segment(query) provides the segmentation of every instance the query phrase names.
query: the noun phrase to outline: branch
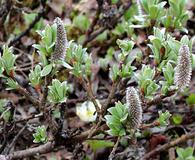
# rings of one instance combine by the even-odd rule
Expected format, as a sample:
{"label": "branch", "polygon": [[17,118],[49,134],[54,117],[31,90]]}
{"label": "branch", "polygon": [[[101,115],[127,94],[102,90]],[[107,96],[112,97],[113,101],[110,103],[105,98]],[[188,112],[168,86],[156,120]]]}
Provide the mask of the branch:
{"label": "branch", "polygon": [[88,41],[86,40],[88,39],[90,34],[94,31],[94,28],[98,21],[100,13],[101,13],[101,10],[102,4],[98,3],[98,2],[97,0],[98,6],[98,7],[96,11],[95,17],[94,17],[92,22],[89,28],[86,33],[86,37],[84,42],[83,45],[83,46],[87,46],[86,45]]}
{"label": "branch", "polygon": [[139,127],[139,129],[143,130],[148,128],[157,127],[155,126],[160,126],[160,122],[159,121],[155,121],[149,124],[144,124]]}
{"label": "branch", "polygon": [[8,155],[8,159],[20,159],[26,157],[32,156],[36,154],[41,154],[49,152],[54,148],[54,142],[47,142],[46,144],[38,146],[39,147],[36,147],[24,150],[18,151],[16,151]]}
{"label": "branch", "polygon": [[88,95],[90,98],[90,99],[93,103],[95,107],[98,114],[99,116],[100,110],[99,105],[97,103],[96,99],[94,95],[91,87],[90,82],[88,82],[88,85],[84,79],[82,79],[82,84],[85,89],[86,90]]}
{"label": "branch", "polygon": [[[94,32],[93,33],[93,34],[87,36],[82,45],[85,46],[86,46],[88,42],[92,41],[94,39],[100,34],[104,32],[105,30],[109,29],[108,26],[106,26],[104,27],[99,29]],[[120,19],[124,14],[124,13],[128,8],[129,10],[130,4],[131,6],[131,1],[129,1],[126,6],[125,4],[123,7],[123,9],[116,18],[115,17],[111,23],[113,23],[109,25],[114,27],[116,24],[117,24]]]}
{"label": "branch", "polygon": [[21,119],[15,121],[14,123],[19,123],[23,122],[28,121],[35,118],[43,117],[43,113],[39,113],[41,114],[35,114],[25,118]]}
{"label": "branch", "polygon": [[105,103],[105,104],[102,108],[102,114],[104,115],[105,114],[110,103],[114,97],[116,92],[117,87],[121,79],[122,78],[118,77],[115,82],[113,82],[110,93],[108,97],[106,102]]}
{"label": "branch", "polygon": [[46,102],[48,94],[48,85],[50,85],[52,81],[53,77],[53,75],[47,75],[45,78],[44,89],[43,90],[43,94],[41,98],[41,102],[40,102],[42,107],[41,108],[42,110],[47,108],[44,108],[44,106]]}
{"label": "branch", "polygon": [[188,140],[189,139],[195,138],[195,130],[194,132],[183,135],[180,137],[176,139],[161,146],[157,148],[156,148],[150,152],[145,155],[144,158],[145,159],[149,159],[150,157],[159,153],[162,151],[166,150],[179,144]]}
{"label": "branch", "polygon": [[0,21],[0,27],[2,27],[3,26],[5,21],[6,21],[7,16],[9,13],[11,9],[13,4],[11,3],[14,3],[10,0],[1,1],[3,0],[1,0],[0,3],[1,3],[0,6],[0,18],[1,16]]}
{"label": "branch", "polygon": [[42,7],[41,11],[40,11],[32,22],[27,29],[18,35],[13,39],[9,42],[8,46],[12,46],[13,45],[19,41],[21,40],[21,38],[28,34],[30,31],[43,16],[47,11],[48,13],[48,8],[45,9],[46,5],[45,7],[46,0],[43,4],[42,2]]}
{"label": "branch", "polygon": [[164,99],[171,96],[175,94],[176,90],[173,90],[169,91],[167,95],[161,95],[161,94],[156,96],[153,100],[146,103],[148,107],[155,104],[156,106],[156,104],[160,104],[163,100]]}
{"label": "branch", "polygon": [[21,94],[25,96],[28,100],[32,102],[35,107],[38,108],[39,104],[40,104],[39,100],[38,100],[31,95],[26,89],[19,85],[19,87],[17,89]]}
{"label": "branch", "polygon": [[17,134],[14,138],[10,145],[7,146],[9,147],[7,147],[5,152],[3,153],[7,153],[5,154],[9,153],[12,148],[13,147],[20,136],[26,128],[27,124],[23,126],[23,127]]}
{"label": "branch", "polygon": [[104,32],[107,28],[105,27],[101,28],[100,29],[96,31],[85,39],[82,45],[85,46],[86,46],[88,42],[92,41],[94,39],[100,34]]}
{"label": "branch", "polygon": [[117,141],[114,146],[109,156],[109,160],[111,160],[115,157],[115,153],[119,143],[120,139],[120,137],[118,137]]}

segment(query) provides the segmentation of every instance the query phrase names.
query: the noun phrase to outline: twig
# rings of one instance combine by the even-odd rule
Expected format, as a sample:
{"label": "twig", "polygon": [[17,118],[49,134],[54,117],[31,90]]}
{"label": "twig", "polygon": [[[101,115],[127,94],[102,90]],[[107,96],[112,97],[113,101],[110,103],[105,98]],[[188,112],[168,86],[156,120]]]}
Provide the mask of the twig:
{"label": "twig", "polygon": [[105,103],[105,104],[102,109],[102,114],[104,115],[109,105],[113,98],[114,98],[117,87],[121,79],[119,76],[116,80],[116,81],[113,82],[110,93],[108,97],[106,102]]}
{"label": "twig", "polygon": [[139,127],[139,129],[143,130],[147,128],[150,128],[155,127],[160,125],[160,122],[159,121],[155,121],[152,123],[148,124],[144,124]]}
{"label": "twig", "polygon": [[172,90],[167,93],[169,94],[163,95],[159,95],[155,97],[152,101],[147,102],[147,106],[150,106],[156,104],[154,105],[161,103],[163,100],[164,99],[171,96],[175,94],[176,90]]}
{"label": "twig", "polygon": [[[91,137],[97,129],[101,124],[103,117],[105,114],[109,105],[113,98],[115,94],[115,92],[119,83],[121,79],[119,76],[118,76],[116,80],[113,82],[111,90],[109,95],[108,96],[107,101],[104,103],[106,104],[101,107],[101,111],[99,115],[98,116],[98,123],[94,125],[91,129],[91,131],[88,136],[88,138],[92,138]],[[120,63],[120,65],[119,69],[121,69],[122,63]]]}
{"label": "twig", "polygon": [[25,96],[28,100],[32,102],[35,107],[38,108],[39,104],[40,104],[39,100],[38,100],[31,95],[26,89],[21,86],[20,85],[17,89],[21,94]]}
{"label": "twig", "polygon": [[[91,131],[90,129],[86,131],[81,133],[81,134],[73,136],[75,137],[70,137],[72,138],[67,141],[71,142],[76,142],[74,141],[79,142],[81,142],[85,140],[85,139],[89,137],[88,136],[91,132]],[[92,136],[96,134],[99,130],[103,130],[107,129],[107,125],[105,124],[103,124],[103,125],[97,128],[94,132]]]}
{"label": "twig", "polygon": [[12,46],[13,45],[19,41],[20,41],[20,39],[29,33],[31,29],[35,26],[38,21],[39,23],[39,21],[47,11],[47,9],[45,9],[45,3],[42,3],[42,8],[44,9],[41,9],[41,10],[30,25],[29,26],[27,29],[18,35],[12,40],[9,42],[8,46]]}
{"label": "twig", "polygon": [[104,31],[108,28],[105,27],[101,28],[94,32],[94,33],[87,37],[87,40],[86,38],[82,45],[85,46],[86,46],[88,42],[92,41],[94,39],[100,34],[104,32]]}
{"label": "twig", "polygon": [[114,158],[115,154],[116,151],[120,140],[120,137],[118,137],[118,138],[109,156],[109,160],[112,160]]}
{"label": "twig", "polygon": [[4,1],[0,1],[1,5],[0,6],[0,16],[1,18],[0,23],[0,27],[2,27],[3,26],[5,21],[6,21],[7,16],[12,8],[13,5],[11,0],[8,0]]}
{"label": "twig", "polygon": [[86,46],[87,42],[86,40],[90,37],[89,36],[94,30],[95,25],[96,25],[99,18],[99,16],[101,12],[101,6],[98,2],[97,0],[98,6],[98,7],[96,11],[96,14],[89,28],[86,33],[86,37],[84,42],[83,45],[84,46]]}
{"label": "twig", "polygon": [[175,160],[176,159],[175,152],[175,148],[171,147],[173,148],[171,148],[168,150],[169,154],[169,160]]}
{"label": "twig", "polygon": [[1,115],[0,118],[0,122],[3,121],[5,113],[6,113],[12,108],[11,107],[7,108]]}
{"label": "twig", "polygon": [[98,114],[99,116],[100,110],[99,106],[94,95],[89,81],[87,84],[86,81],[82,79],[82,84],[85,89],[86,90],[88,95],[90,99],[93,103],[95,107]]}
{"label": "twig", "polygon": [[8,155],[8,159],[20,159],[26,157],[32,156],[36,154],[39,154],[46,153],[50,151],[54,148],[54,142],[47,142],[46,144],[38,146],[39,147],[36,147],[24,150],[18,151],[16,151]]}
{"label": "twig", "polygon": [[23,127],[17,134],[14,138],[10,145],[6,148],[5,154],[9,153],[12,148],[15,144],[17,140],[22,133],[25,129],[27,125],[24,125]]}
{"label": "twig", "polygon": [[157,148],[156,148],[148,153],[144,156],[144,159],[149,159],[150,157],[159,153],[162,151],[166,150],[179,144],[188,140],[189,139],[195,138],[195,131],[192,132],[184,135],[183,135],[180,137],[176,139],[161,146]]}
{"label": "twig", "polygon": [[[47,112],[50,110],[47,106],[46,108],[46,104],[48,93],[48,84],[49,86],[52,81],[53,75],[49,75],[48,77],[48,74],[45,78],[45,81],[43,94],[40,105],[40,109],[43,113],[43,115],[45,122],[49,125],[50,133],[52,137],[56,134],[59,127],[57,123],[53,117],[52,118],[51,112]],[[50,109],[54,108],[55,105],[51,105],[50,107],[52,108]]]}
{"label": "twig", "polygon": [[[19,151],[16,151],[8,155],[4,156],[5,157],[9,160],[14,159],[21,159],[23,158],[32,156],[38,154],[42,154],[47,153],[53,150],[55,146],[55,143],[56,145],[63,145],[61,144],[65,145],[63,143],[69,144],[73,142],[81,142],[85,140],[90,132],[90,130],[88,130],[86,131],[81,133],[81,134],[73,136],[74,137],[71,137],[64,142],[65,141],[62,141],[58,144],[58,143],[56,144],[54,141],[50,142],[47,142],[46,144],[38,146],[38,147],[31,148]],[[102,126],[97,129],[102,128],[106,127],[106,125],[105,125]],[[1,156],[3,157],[3,155],[0,155]],[[98,132],[98,130],[95,131]]]}
{"label": "twig", "polygon": [[31,119],[38,118],[43,116],[43,113],[39,113],[41,114],[33,115],[32,115],[28,117],[15,121],[14,123],[18,123],[30,120]]}
{"label": "twig", "polygon": [[[108,29],[108,26],[106,26],[104,27],[99,29],[92,34],[88,36],[87,37],[84,41],[82,45],[85,46],[86,46],[88,42],[92,41],[94,39],[100,34],[104,32],[104,31]],[[130,7],[131,3],[131,1],[129,1],[127,5],[123,6],[123,10],[119,13],[118,17],[114,18],[111,25],[110,23],[110,26],[115,26],[123,15],[126,10]]]}
{"label": "twig", "polygon": [[[47,99],[48,91],[48,85],[51,83],[53,76],[50,75],[45,77],[45,82],[44,86],[43,95],[41,99],[41,103],[40,101],[42,107],[44,107],[45,103]],[[40,108],[43,109],[45,108]]]}
{"label": "twig", "polygon": [[[120,83],[121,77],[118,75],[116,79],[112,84],[111,90],[109,95],[108,96],[107,101],[104,103],[106,104],[101,107],[101,111],[99,115],[98,116],[98,123],[94,125],[91,129],[91,131],[88,136],[88,138],[92,138],[91,137],[97,129],[101,124],[103,117],[105,114],[110,103],[115,95],[116,90],[119,83]],[[125,62],[121,61],[119,65],[119,70],[121,70],[122,66],[122,64]]]}
{"label": "twig", "polygon": [[94,125],[93,126],[90,130],[90,134],[89,132],[88,137],[89,138],[93,137],[91,136],[94,135],[94,134],[97,130],[98,128],[101,124],[103,116],[101,113],[98,118],[98,122]]}

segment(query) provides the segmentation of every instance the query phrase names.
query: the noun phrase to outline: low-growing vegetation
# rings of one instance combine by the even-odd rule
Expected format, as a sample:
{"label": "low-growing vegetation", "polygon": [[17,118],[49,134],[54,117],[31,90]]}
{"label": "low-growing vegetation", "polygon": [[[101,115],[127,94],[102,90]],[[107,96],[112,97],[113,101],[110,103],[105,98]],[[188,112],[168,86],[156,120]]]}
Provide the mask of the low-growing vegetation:
{"label": "low-growing vegetation", "polygon": [[194,47],[195,23],[195,2],[191,0],[88,0],[81,1],[65,0],[58,1],[54,0],[44,0],[38,1],[0,0],[2,12],[0,23],[1,54],[0,61],[0,159],[4,160],[17,159],[58,159],[101,160],[105,159],[112,160],[134,159],[195,160],[194,152],[195,146],[195,81],[194,77],[195,61]]}

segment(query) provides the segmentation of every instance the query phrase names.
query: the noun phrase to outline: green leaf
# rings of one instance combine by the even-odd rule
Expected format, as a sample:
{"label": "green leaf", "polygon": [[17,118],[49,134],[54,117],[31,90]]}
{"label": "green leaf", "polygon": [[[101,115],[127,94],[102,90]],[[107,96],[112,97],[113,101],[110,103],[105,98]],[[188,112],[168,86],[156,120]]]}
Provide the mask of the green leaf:
{"label": "green leaf", "polygon": [[52,64],[48,64],[50,65],[46,65],[41,72],[41,76],[43,77],[48,75],[48,73],[49,75],[52,70]]}
{"label": "green leaf", "polygon": [[3,54],[4,55],[0,56],[0,68],[1,66],[4,70],[5,68],[5,70],[8,76],[9,75],[10,77],[11,71],[12,73],[15,69],[14,65],[15,63],[15,61],[17,57],[17,56],[12,53],[12,49],[11,47],[9,48],[8,46],[4,45],[3,48]]}
{"label": "green leaf", "polygon": [[120,72],[119,71],[118,65],[116,64],[115,63],[111,69],[110,75],[112,80],[115,81],[117,78]]}
{"label": "green leaf", "polygon": [[183,155],[184,149],[182,148],[177,148],[176,151],[179,157],[183,159],[184,158]]}
{"label": "green leaf", "polygon": [[110,130],[107,132],[111,135],[116,136],[122,136],[126,135],[126,131],[124,127],[127,121],[127,118],[129,114],[128,115],[128,110],[127,106],[119,102],[117,103],[116,103],[114,107],[109,108],[108,111],[109,113],[110,111],[111,115],[107,115],[105,116],[106,122]]}
{"label": "green leaf", "polygon": [[195,54],[192,54],[192,66],[194,70],[195,68]]}
{"label": "green leaf", "polygon": [[[28,26],[29,25],[33,22],[37,15],[37,13],[29,13],[31,14],[24,13],[24,16],[25,22]],[[37,30],[42,28],[43,26],[43,19],[40,19],[35,25],[33,28],[33,29]]]}
{"label": "green leaf", "polygon": [[48,139],[46,131],[46,127],[44,126],[40,126],[36,128],[36,131],[33,135],[34,139],[33,142],[36,143],[45,143],[49,140]]}
{"label": "green leaf", "polygon": [[119,133],[119,136],[123,136],[126,135],[126,132],[124,128],[122,128]]}
{"label": "green leaf", "polygon": [[195,103],[195,94],[193,93],[194,94],[190,94],[188,98],[186,100],[187,104],[190,105],[194,105]]}
{"label": "green leaf", "polygon": [[71,70],[72,68],[73,70],[73,67],[64,61],[60,60],[56,62],[56,63],[61,65],[66,68]]}
{"label": "green leaf", "polygon": [[41,80],[41,66],[40,65],[36,65],[34,69],[35,70],[31,70],[29,76],[30,84],[34,87],[35,87],[40,84]]}
{"label": "green leaf", "polygon": [[52,81],[52,85],[47,87],[49,88],[49,91],[48,98],[50,102],[55,103],[55,104],[58,103],[62,103],[66,101],[67,97],[67,93],[69,89],[69,86],[68,86],[66,81],[62,82],[58,81],[60,80],[54,79]]}
{"label": "green leaf", "polygon": [[10,90],[17,89],[18,87],[18,83],[12,79],[10,77],[9,79],[8,77],[6,85],[7,84],[9,87],[5,89]]}
{"label": "green leaf", "polygon": [[193,148],[191,147],[187,147],[184,151],[183,155],[186,159],[187,158],[193,155]]}
{"label": "green leaf", "polygon": [[93,150],[94,152],[98,150],[99,149],[110,147],[113,147],[114,145],[114,143],[110,141],[100,140],[87,140],[86,142],[88,143]]}
{"label": "green leaf", "polygon": [[133,41],[127,40],[123,40],[117,39],[116,43],[117,43],[120,49],[124,52],[130,52],[134,46],[135,43]]}
{"label": "green leaf", "polygon": [[5,112],[5,107],[6,107],[9,101],[6,99],[0,99],[0,112],[1,114],[4,110]]}
{"label": "green leaf", "polygon": [[114,30],[113,29],[112,33],[119,36],[125,33],[126,30],[125,30],[127,26],[126,25],[125,26],[126,22],[121,22],[123,23],[118,23]]}
{"label": "green leaf", "polygon": [[89,18],[82,14],[79,15],[75,17],[74,16],[73,22],[73,24],[76,28],[77,27],[83,31],[89,30],[88,29],[90,25],[90,23]]}
{"label": "green leaf", "polygon": [[183,119],[182,115],[178,114],[174,114],[172,117],[172,119],[174,123],[174,124],[178,125],[182,123]]}
{"label": "green leaf", "polygon": [[181,38],[180,42],[185,45],[189,45],[190,41],[187,35],[185,35]]}
{"label": "green leaf", "polygon": [[43,38],[46,46],[47,51],[50,51],[48,50],[52,43],[52,30],[50,25],[46,25],[45,30],[45,34]]}
{"label": "green leaf", "polygon": [[97,36],[96,39],[96,40],[100,42],[104,42],[107,38],[107,36],[108,32],[106,31],[104,31],[104,32]]}
{"label": "green leaf", "polygon": [[10,120],[11,114],[10,110],[7,110],[3,112],[3,119],[7,122]]}
{"label": "green leaf", "polygon": [[41,42],[38,44],[34,44],[33,47],[37,49],[38,49],[38,53],[40,54],[42,63],[43,63],[43,66],[47,65],[47,63],[48,59],[46,58],[50,58],[51,55],[54,50],[55,43],[57,31],[57,26],[54,22],[54,24],[50,26],[49,24],[47,25],[46,25],[45,29],[41,31],[37,31],[37,32],[41,37]]}
{"label": "green leaf", "polygon": [[184,149],[182,148],[177,148],[176,151],[178,156],[177,160],[193,160],[195,157],[193,155],[193,148],[192,147],[188,147]]}
{"label": "green leaf", "polygon": [[156,19],[156,18],[158,15],[158,7],[156,6],[151,6],[149,11],[150,15],[151,20],[152,19]]}
{"label": "green leaf", "polygon": [[159,121],[161,126],[165,126],[168,125],[169,118],[171,117],[171,113],[170,115],[169,111],[164,112],[164,113],[161,111],[159,111],[159,116],[158,121]]}
{"label": "green leaf", "polygon": [[133,71],[132,67],[130,63],[126,63],[128,64],[123,64],[122,67],[120,74],[120,75],[122,78],[129,77],[132,75]]}
{"label": "green leaf", "polygon": [[112,0],[112,4],[116,4],[118,1],[119,0]]}
{"label": "green leaf", "polygon": [[52,116],[55,118],[60,118],[61,116],[61,114],[59,108],[55,109],[52,113]]}
{"label": "green leaf", "polygon": [[165,78],[169,85],[172,85],[174,80],[174,70],[170,62],[167,62],[166,68],[165,66],[163,69],[163,74]]}

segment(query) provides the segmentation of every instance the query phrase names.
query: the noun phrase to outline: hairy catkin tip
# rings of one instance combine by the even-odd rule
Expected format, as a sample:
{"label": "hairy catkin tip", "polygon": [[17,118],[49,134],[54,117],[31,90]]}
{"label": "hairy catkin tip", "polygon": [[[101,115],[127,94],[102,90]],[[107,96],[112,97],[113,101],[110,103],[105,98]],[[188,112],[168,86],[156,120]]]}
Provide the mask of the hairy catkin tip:
{"label": "hairy catkin tip", "polygon": [[62,21],[58,16],[54,21],[55,24],[56,22],[57,28],[57,35],[55,45],[54,53],[52,55],[52,59],[53,61],[58,60],[64,60],[65,57],[68,44],[68,42],[65,27],[64,29],[64,25]]}
{"label": "hairy catkin tip", "polygon": [[131,128],[129,129],[135,129],[139,128],[140,125],[142,121],[142,110],[141,101],[139,97],[138,93],[135,88],[131,87],[129,87],[128,89],[127,87],[126,94],[126,101],[127,105],[129,108],[129,117],[127,125],[129,126],[126,126]]}
{"label": "hairy catkin tip", "polygon": [[143,14],[140,0],[136,0],[136,2],[138,9],[138,14],[139,16],[143,16]]}
{"label": "hairy catkin tip", "polygon": [[190,48],[186,45],[182,45],[180,49],[179,50],[178,58],[176,68],[175,67],[174,83],[177,87],[182,89],[183,88],[188,87],[190,83],[192,71],[192,66],[191,55],[189,49]]}

